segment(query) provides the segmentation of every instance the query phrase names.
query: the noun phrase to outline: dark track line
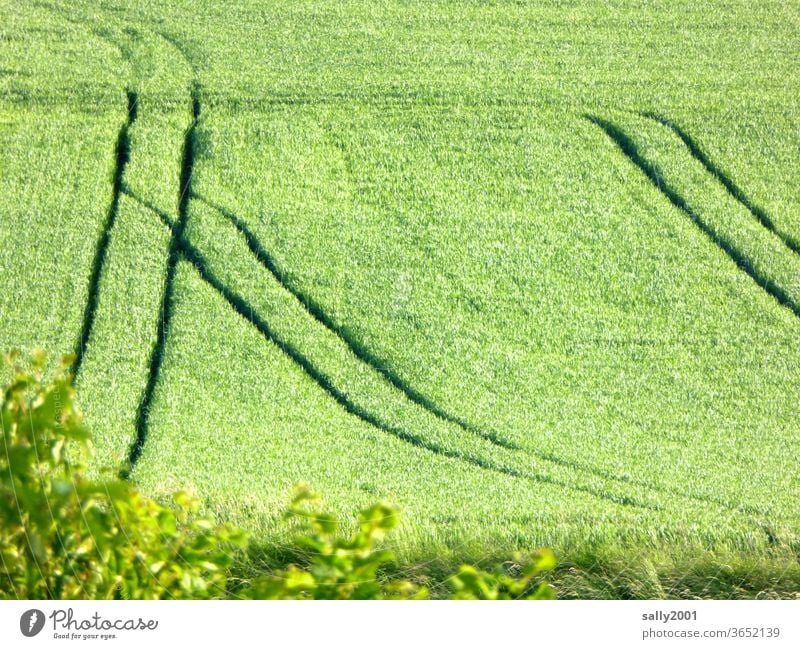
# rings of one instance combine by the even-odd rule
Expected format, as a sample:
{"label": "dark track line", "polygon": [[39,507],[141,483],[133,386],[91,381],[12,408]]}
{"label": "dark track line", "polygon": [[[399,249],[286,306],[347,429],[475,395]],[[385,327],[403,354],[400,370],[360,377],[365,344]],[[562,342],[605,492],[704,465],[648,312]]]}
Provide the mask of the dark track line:
{"label": "dark track line", "polygon": [[585,115],[586,119],[601,129],[617,146],[620,150],[673,205],[683,211],[708,238],[734,261],[740,269],[744,272],[760,287],[780,304],[790,310],[796,317],[800,318],[800,305],[791,298],[783,288],[767,279],[754,269],[747,257],[732,243],[718,234],[698,215],[678,192],[668,184],[659,169],[643,157],[632,140],[618,127],[612,123],[592,115]]}
{"label": "dark track line", "polygon": [[[563,467],[588,473],[599,478],[643,488],[655,493],[682,497],[702,503],[715,505],[734,512],[747,514],[764,515],[763,511],[747,506],[735,506],[725,501],[713,498],[705,498],[676,490],[664,489],[643,481],[617,476],[610,472],[601,470],[578,462],[569,461],[548,453],[527,449],[521,449],[537,458]],[[167,213],[148,201],[123,188],[125,194],[158,216],[166,227],[174,229],[174,222]],[[200,252],[184,239],[185,245],[191,248],[191,257],[199,262],[203,258]]]}
{"label": "dark track line", "polygon": [[185,45],[178,39],[164,31],[154,30],[154,33],[161,37],[165,41],[171,45],[179,53],[191,70],[194,78],[197,79],[199,76],[199,67],[197,66],[187,50]]}
{"label": "dark track line", "polygon": [[75,358],[71,369],[73,376],[77,377],[80,371],[94,324],[99,297],[100,280],[108,253],[111,232],[118,216],[120,195],[123,187],[123,177],[125,169],[130,157],[130,148],[129,131],[137,116],[137,94],[129,90],[127,94],[128,106],[128,117],[120,129],[115,148],[115,155],[116,159],[113,178],[113,186],[112,201],[99,239],[96,246],[89,283],[89,291],[84,312],[83,322],[75,353]]}
{"label": "dark track line", "polygon": [[[567,468],[574,469],[588,473],[600,478],[647,488],[653,491],[659,491],[656,487],[616,476],[608,472],[566,460],[548,453],[516,447],[542,460]],[[174,223],[171,217],[164,211],[152,203],[130,191],[127,187],[123,187],[122,192],[143,206],[157,215],[168,228],[173,229]],[[185,244],[192,247],[194,258],[201,259],[201,253],[189,243]],[[194,194],[193,197],[213,207],[213,205],[201,197]]]}
{"label": "dark track line", "polygon": [[648,112],[640,114],[670,129],[679,137],[695,159],[699,161],[706,169],[712,175],[723,185],[731,196],[748,210],[759,222],[762,226],[780,239],[786,247],[796,254],[800,255],[800,243],[790,235],[779,230],[764,209],[754,204],[741,188],[717,166],[709,158],[691,136],[679,127],[675,122],[653,112]]}
{"label": "dark track line", "polygon": [[180,176],[180,192],[177,223],[170,226],[171,232],[167,272],[157,328],[157,340],[151,354],[148,380],[137,410],[136,429],[136,438],[130,449],[127,464],[121,471],[121,476],[127,479],[141,455],[147,436],[149,421],[149,413],[156,386],[159,380],[161,367],[163,363],[168,332],[174,306],[174,282],[178,262],[181,256],[181,243],[188,215],[188,208],[195,153],[195,136],[197,123],[200,116],[199,89],[195,84],[192,91],[193,120],[185,135]]}
{"label": "dark track line", "polygon": [[[734,512],[749,514],[763,514],[762,511],[749,507],[739,507],[718,499],[700,497],[675,490],[666,490],[651,484],[641,481],[617,476],[609,472],[579,463],[566,460],[552,454],[526,449],[522,449],[535,457],[560,466],[588,473],[600,478],[647,489],[652,492],[682,497],[702,503],[715,505]],[[213,283],[209,281],[211,277],[207,263],[200,252],[190,243],[184,237],[181,245],[184,249],[185,257],[196,266],[202,265],[208,277],[200,272],[202,278],[220,293],[219,287],[224,285],[215,277]],[[167,213],[148,201],[131,192],[127,187],[123,187],[122,192],[143,206],[157,215],[166,227],[173,231],[176,226],[172,218]],[[255,312],[243,299],[242,301],[251,311]],[[592,495],[598,495],[590,490],[586,490]],[[366,422],[374,426],[370,420]],[[573,488],[566,484],[565,488]],[[451,452],[460,459],[458,454]],[[247,314],[242,314],[248,319]],[[528,477],[522,473],[522,477]]]}
{"label": "dark track line", "polygon": [[[556,465],[590,474],[603,479],[649,490],[649,492],[681,497],[701,503],[714,505],[733,512],[754,515],[764,515],[764,511],[748,506],[737,506],[725,501],[714,498],[706,498],[671,489],[665,489],[643,481],[618,476],[610,472],[598,469],[578,462],[570,461],[548,453],[529,449],[520,449],[536,458]],[[148,201],[130,192],[127,188],[123,188],[124,193],[157,215],[168,228],[174,228],[174,223],[168,214]],[[200,252],[184,239],[185,245],[191,247],[191,256],[199,263],[205,263]]]}
{"label": "dark track line", "polygon": [[[587,494],[619,505],[651,510],[662,509],[626,496],[616,497],[588,488],[570,484],[536,473],[528,473],[475,456],[451,450],[436,443],[427,441],[414,434],[385,422],[356,404],[343,392],[334,386],[328,377],[305,356],[275,333],[264,318],[242,297],[228,287],[212,273],[202,253],[189,242],[182,233],[178,234],[178,227],[161,209],[152,210],[171,231],[183,258],[190,262],[203,280],[221,295],[233,310],[247,321],[266,339],[274,344],[297,365],[346,412],[381,431],[423,450],[451,459],[462,461],[484,470],[533,481]],[[125,192],[146,207],[153,209],[133,194]],[[137,454],[131,465],[139,458]]]}
{"label": "dark track line", "polygon": [[627,505],[651,509],[657,509],[627,497],[617,498],[590,489],[568,484],[539,474],[523,472],[513,468],[497,464],[474,455],[457,452],[432,442],[427,441],[412,433],[382,421],[350,400],[348,396],[333,385],[329,378],[301,353],[276,335],[251,305],[237,294],[229,289],[207,270],[201,257],[195,256],[197,251],[184,245],[183,250],[186,257],[194,266],[203,280],[220,293],[233,309],[250,323],[266,338],[272,342],[293,361],[338,404],[348,413],[380,430],[416,447],[441,456],[466,462],[481,469],[487,470],[513,477],[523,478],[589,494],[622,505]]}
{"label": "dark track line", "polygon": [[[289,284],[268,252],[243,221],[234,213],[193,191],[192,197],[204,203],[227,218],[245,238],[251,251],[258,260],[288,292],[292,294],[318,322],[337,335],[360,360],[377,371],[411,400],[444,421],[455,424],[469,432],[475,433],[484,439],[504,448],[523,451],[539,459],[570,469],[582,471],[603,479],[648,489],[652,492],[676,495],[703,503],[709,503],[734,511],[742,511],[738,507],[722,501],[686,494],[673,490],[666,490],[644,482],[620,477],[608,472],[576,462],[570,461],[551,454],[522,447],[499,438],[489,438],[487,434],[471,429],[470,424],[441,414],[414,399],[403,387],[414,390],[397,378],[399,384],[391,379],[396,376],[387,369],[356,341],[350,338],[344,331],[340,331],[335,324],[313,300]],[[146,204],[152,211],[160,211],[153,206]],[[162,214],[162,220],[168,217]]]}
{"label": "dark track line", "polygon": [[400,391],[411,401],[440,419],[454,425],[495,445],[512,450],[520,450],[520,446],[491,431],[485,431],[462,419],[449,413],[407,383],[367,348],[334,321],[315,300],[294,286],[280,268],[268,251],[240,217],[231,211],[195,192],[193,196],[227,218],[244,237],[250,250],[262,266],[268,270],[286,291],[296,298],[311,316],[339,338],[359,360],[375,370],[394,387]]}

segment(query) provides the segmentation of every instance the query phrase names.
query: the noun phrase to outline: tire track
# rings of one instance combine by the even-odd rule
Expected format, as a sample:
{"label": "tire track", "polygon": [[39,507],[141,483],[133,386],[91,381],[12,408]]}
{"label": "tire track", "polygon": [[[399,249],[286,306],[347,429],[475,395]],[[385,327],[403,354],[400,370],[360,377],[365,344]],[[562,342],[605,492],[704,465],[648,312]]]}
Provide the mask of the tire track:
{"label": "tire track", "polygon": [[[525,448],[520,449],[526,453],[541,460],[566,468],[582,472],[606,480],[644,489],[653,494],[658,494],[668,496],[675,496],[704,504],[716,506],[735,514],[756,515],[767,516],[763,510],[747,505],[736,505],[721,499],[700,496],[687,493],[674,489],[666,489],[645,481],[624,477],[578,462],[567,460],[552,454]],[[173,230],[175,225],[170,215],[148,201],[136,195],[126,188],[123,188],[123,193],[157,215],[165,226]],[[195,260],[195,264],[202,263],[207,265],[201,253],[190,243],[184,237],[184,245],[190,249],[190,258]],[[254,312],[253,308],[248,305],[249,309]],[[223,284],[217,279],[218,285]]]}
{"label": "tire track", "polygon": [[[252,232],[239,216],[194,191],[192,197],[218,212],[228,219],[244,237],[251,251],[261,264],[270,272],[286,291],[293,295],[317,321],[335,334],[341,341],[345,343],[358,359],[377,371],[408,397],[413,403],[423,406],[385,375],[379,362],[374,364],[360,354],[357,346],[351,345],[347,335],[340,335],[333,324],[329,326],[330,318],[307,296],[290,285],[284,278],[276,263]],[[564,459],[559,456],[509,443],[499,443],[484,436],[479,435],[484,439],[504,448],[523,452],[538,459],[567,469],[574,470],[605,480],[645,489],[654,494],[661,494],[667,496],[677,496],[705,504],[710,504],[735,513],[754,514],[764,514],[760,510],[730,503],[723,500],[694,495],[671,489],[665,489],[647,482],[618,476],[610,472],[581,463]],[[459,425],[458,420],[454,421],[445,417],[438,417],[449,423]],[[158,212],[157,208],[140,200],[145,207]],[[160,216],[165,222],[170,218],[162,212]],[[317,317],[314,311],[316,307],[322,317]],[[425,407],[432,414],[438,414]]]}
{"label": "tire track", "polygon": [[195,84],[192,90],[192,108],[193,120],[187,131],[184,139],[180,181],[180,191],[177,223],[170,226],[172,234],[170,242],[168,265],[157,328],[157,341],[151,353],[148,380],[137,411],[136,424],[136,438],[130,450],[127,465],[121,472],[122,478],[127,478],[141,455],[146,441],[149,423],[149,413],[156,386],[159,380],[161,367],[163,363],[168,332],[174,308],[174,281],[178,262],[182,254],[181,243],[188,215],[188,205],[194,164],[196,127],[200,116],[199,87]]}
{"label": "tire track", "polygon": [[113,177],[113,191],[111,204],[101,234],[97,243],[89,283],[89,291],[85,308],[82,327],[76,348],[75,357],[71,370],[74,377],[77,377],[80,371],[95,320],[99,297],[100,281],[108,253],[111,232],[118,217],[120,195],[123,189],[123,178],[126,166],[130,158],[130,146],[129,131],[136,119],[138,98],[136,94],[128,89],[127,93],[128,107],[128,117],[120,129],[115,148],[115,156],[116,160]]}
{"label": "tire track", "polygon": [[183,43],[178,39],[163,31],[155,30],[154,33],[156,34],[175,49],[184,60],[192,72],[192,76],[196,81],[198,79],[200,70],[198,65],[194,61],[184,43]]}
{"label": "tire track", "polygon": [[[644,489],[653,494],[683,498],[703,504],[715,506],[735,514],[754,515],[766,515],[762,510],[749,506],[735,505],[723,500],[690,494],[674,489],[665,489],[648,482],[624,477],[577,462],[570,461],[551,454],[529,449],[521,449],[528,454],[540,460],[616,483]],[[183,243],[187,257],[198,269],[202,267],[204,271],[200,272],[201,277],[220,292],[224,284],[208,270],[208,264],[200,252],[184,238]],[[175,224],[168,214],[148,201],[137,196],[125,188],[123,192],[149,210],[155,213],[168,228],[174,229]],[[259,315],[252,306],[226,287],[230,295],[241,300],[239,309],[232,305],[238,313],[250,321],[249,313]],[[522,477],[532,477],[516,469],[510,468]],[[464,454],[449,451],[452,455],[462,459]],[[612,498],[612,502],[618,502],[626,497]],[[558,483],[544,475],[545,481]],[[593,495],[599,495],[593,490],[585,489]],[[366,419],[367,423],[375,425],[373,421]],[[565,483],[565,488],[574,488]],[[659,507],[649,507],[653,509],[662,509]],[[273,336],[270,341],[276,342]]]}
{"label": "tire track", "polygon": [[[274,344],[341,407],[349,414],[377,429],[415,447],[442,457],[467,463],[479,469],[511,477],[525,479],[538,483],[553,485],[567,490],[586,494],[618,505],[658,511],[664,509],[627,496],[614,496],[592,488],[575,485],[542,474],[522,471],[469,453],[464,453],[450,449],[438,443],[426,440],[410,432],[390,424],[362,408],[334,385],[330,380],[313,362],[274,332],[267,321],[240,295],[228,287],[212,273],[202,253],[187,240],[179,224],[174,223],[167,214],[126,191],[127,195],[154,212],[171,231],[180,256],[191,263],[203,281],[220,294],[233,310],[255,328],[265,339]],[[146,438],[146,434],[138,439],[135,454],[132,450],[128,472],[134,467],[140,456]]]}
{"label": "tire track", "polygon": [[330,379],[304,355],[275,334],[266,322],[249,303],[236,293],[227,287],[208,271],[204,261],[197,250],[189,246],[184,239],[182,249],[186,259],[192,263],[202,279],[218,292],[235,311],[257,329],[261,335],[273,343],[296,364],[346,412],[377,429],[413,446],[440,456],[465,462],[479,468],[512,477],[526,479],[588,494],[617,504],[649,509],[660,509],[628,497],[615,497],[592,489],[576,486],[541,474],[524,472],[480,457],[470,453],[463,453],[447,448],[443,445],[425,440],[410,432],[387,423],[354,403],[346,394],[334,386]]}
{"label": "tire track", "polygon": [[[265,266],[267,261],[275,267],[269,271],[310,312],[303,299],[303,294],[286,287],[274,262],[242,221],[232,213],[193,192],[190,184],[194,160],[194,137],[200,110],[197,83],[192,93],[194,119],[187,132],[181,174],[181,192],[178,223],[174,222],[166,213],[134,194],[124,184],[120,191],[154,212],[171,231],[170,259],[158,330],[158,338],[151,360],[151,370],[147,386],[138,411],[136,440],[131,448],[128,465],[122,473],[127,478],[140,457],[147,437],[148,415],[163,360],[169,323],[172,316],[174,297],[174,279],[178,262],[182,257],[193,265],[202,279],[218,292],[235,311],[257,329],[261,335],[273,343],[294,362],[345,411],[374,427],[420,449],[445,457],[468,463],[477,468],[587,494],[616,504],[652,510],[662,510],[663,506],[650,504],[629,496],[615,496],[593,488],[576,485],[540,473],[528,472],[468,453],[461,452],[424,439],[406,430],[390,424],[356,404],[304,355],[277,335],[263,318],[246,300],[228,287],[213,274],[203,256],[184,236],[190,197],[200,200],[230,220],[245,237],[254,255]],[[635,481],[622,479],[609,473],[567,461],[555,456],[533,452],[534,457],[565,467],[574,469],[616,482],[642,487],[654,493],[665,493],[656,487]],[[745,511],[740,508],[733,509],[728,503],[672,492],[676,495],[740,512]]]}
{"label": "tire track", "polygon": [[777,228],[771,218],[764,209],[754,204],[741,188],[729,177],[725,175],[719,167],[715,165],[694,140],[674,122],[662,116],[652,112],[647,112],[640,115],[670,129],[679,137],[694,158],[702,164],[710,174],[714,176],[725,188],[732,197],[749,211],[759,222],[762,226],[780,239],[789,250],[800,256],[800,242]]}
{"label": "tire track", "polygon": [[[201,278],[221,294],[231,307],[285,353],[344,409],[364,422],[415,446],[442,456],[467,462],[483,469],[553,485],[591,495],[618,504],[657,510],[664,508],[643,503],[627,496],[611,496],[595,489],[573,485],[545,475],[525,472],[472,455],[451,450],[439,444],[429,442],[412,433],[387,424],[354,403],[302,354],[277,336],[262,317],[241,297],[226,286],[208,270],[208,265],[203,256],[182,234],[187,217],[188,200],[193,197],[221,212],[216,205],[195,194],[191,189],[191,169],[193,165],[194,149],[188,149],[189,134],[197,125],[193,122],[184,145],[184,159],[181,176],[181,196],[179,216],[183,221],[180,231],[180,236],[176,236],[179,226],[166,212],[132,192],[123,182],[119,191],[156,214],[172,233],[171,245],[177,241],[178,254],[194,265]],[[168,279],[169,292],[168,309],[162,306],[158,329],[158,336],[147,387],[138,412],[136,441],[131,449],[128,465],[121,475],[127,477],[140,456],[147,436],[147,417],[163,359],[168,323],[170,319],[176,258]],[[619,477],[608,472],[566,460],[547,453],[530,451],[531,455],[547,462],[593,475],[603,479],[644,488],[653,493],[666,493],[717,506],[739,513],[762,513],[749,508],[735,507],[724,501],[699,497],[673,490],[663,490],[648,483]],[[196,92],[193,96],[193,113],[199,117],[200,108]]]}
{"label": "tire track", "polygon": [[411,401],[441,420],[457,426],[466,432],[473,434],[497,446],[511,450],[520,450],[520,446],[491,431],[485,431],[461,418],[451,414],[406,382],[366,347],[333,320],[315,300],[297,288],[280,268],[270,253],[240,217],[231,211],[197,193],[193,193],[193,197],[215,210],[229,220],[244,237],[250,250],[262,266],[271,273],[284,289],[294,297],[314,319],[338,337],[359,360],[377,372],[395,388],[401,392]]}
{"label": "tire track", "polygon": [[672,204],[686,214],[699,229],[763,290],[783,306],[790,310],[796,317],[800,318],[800,305],[792,299],[782,287],[769,280],[754,268],[747,256],[726,238],[716,233],[676,190],[668,184],[660,170],[641,155],[632,139],[613,123],[593,115],[584,115],[587,120],[602,130],[617,146],[620,150]]}

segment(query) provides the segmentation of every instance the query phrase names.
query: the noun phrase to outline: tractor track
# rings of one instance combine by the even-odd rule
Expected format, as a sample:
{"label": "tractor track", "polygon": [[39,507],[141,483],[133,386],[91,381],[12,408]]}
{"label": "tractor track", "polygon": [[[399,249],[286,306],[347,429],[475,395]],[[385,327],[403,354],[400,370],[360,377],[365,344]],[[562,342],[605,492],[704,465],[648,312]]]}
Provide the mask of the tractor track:
{"label": "tractor track", "polygon": [[734,199],[747,209],[762,226],[780,239],[787,248],[795,254],[800,255],[800,243],[790,235],[783,232],[776,227],[772,219],[764,209],[754,204],[747,194],[708,157],[694,139],[673,121],[653,112],[647,112],[640,115],[656,122],[669,129],[679,137],[694,158],[704,166],[706,170],[720,182]]}
{"label": "tractor track", "polygon": [[[188,241],[182,231],[178,234],[180,226],[161,210],[144,201],[138,201],[145,207],[152,210],[170,230],[179,254],[194,267],[201,279],[222,296],[231,308],[251,325],[267,340],[274,344],[342,408],[349,414],[377,429],[415,447],[439,456],[467,463],[479,469],[543,484],[549,484],[571,491],[583,493],[618,505],[650,510],[660,510],[661,508],[627,496],[614,496],[592,488],[575,485],[541,474],[524,471],[485,459],[470,453],[463,453],[447,448],[440,444],[428,441],[413,433],[387,423],[377,416],[365,410],[334,385],[327,376],[308,358],[274,332],[267,321],[240,295],[228,287],[209,270],[209,266],[201,252]],[[137,463],[146,441],[146,427],[132,449],[127,476]],[[151,381],[154,387],[158,377],[151,374]],[[135,195],[125,192],[135,200],[139,200]],[[149,392],[152,398],[153,387]],[[161,350],[163,355],[163,341]]]}
{"label": "tractor track", "polygon": [[83,322],[71,370],[76,378],[80,371],[95,320],[98,302],[101,276],[107,258],[111,232],[118,217],[120,196],[123,190],[123,178],[126,166],[130,158],[130,146],[129,131],[136,119],[138,96],[130,90],[127,92],[128,106],[128,117],[120,129],[115,148],[115,161],[112,199],[105,222],[96,246],[89,282],[89,290],[83,318]]}
{"label": "tractor track", "polygon": [[280,268],[266,248],[242,219],[230,210],[198,194],[194,194],[194,198],[204,203],[228,219],[245,239],[250,250],[262,266],[269,271],[285,290],[293,296],[315,320],[337,336],[359,360],[378,373],[395,388],[401,392],[412,402],[441,420],[454,425],[495,445],[511,450],[520,450],[518,445],[493,432],[485,431],[458,417],[451,414],[406,382],[366,347],[333,320],[315,300],[297,288]]}
{"label": "tractor track", "polygon": [[[377,371],[408,397],[412,402],[425,408],[381,372],[382,365],[375,365],[363,357],[350,343],[346,331],[340,336],[334,325],[329,326],[322,318],[330,319],[320,308],[321,319],[312,310],[316,306],[313,301],[301,292],[282,280],[282,274],[274,260],[248,227],[238,215],[199,194],[194,191],[193,197],[221,214],[231,222],[245,239],[252,253],[264,267],[268,269],[282,287],[294,296],[318,322],[337,335],[360,360]],[[675,496],[719,507],[735,513],[752,514],[764,514],[759,510],[741,507],[722,500],[684,493],[677,490],[665,489],[646,482],[624,477],[577,462],[564,459],[556,455],[516,445],[495,444],[510,450],[519,451],[543,461],[569,469],[592,475],[600,479],[645,489],[652,493],[658,493],[669,496]],[[438,417],[444,421],[458,425],[459,420],[455,418]],[[150,203],[139,201],[146,207],[154,211],[159,211]],[[163,212],[159,215],[166,222],[168,216]],[[494,441],[484,436],[479,436],[487,441]],[[425,407],[433,415],[437,413]]]}
{"label": "tractor track", "polygon": [[790,310],[796,317],[800,318],[800,305],[780,286],[768,279],[755,269],[749,259],[732,242],[715,232],[705,221],[673,187],[668,184],[659,168],[644,158],[630,137],[613,123],[593,115],[584,115],[587,120],[602,130],[616,145],[626,158],[642,172],[657,190],[665,196],[671,204],[687,215],[696,226],[746,274],[763,290],[783,306]]}
{"label": "tractor track", "polygon": [[200,114],[199,89],[196,83],[192,90],[192,108],[193,120],[186,132],[183,147],[180,180],[180,190],[178,210],[178,221],[171,229],[171,235],[167,271],[157,327],[157,341],[151,353],[148,380],[137,411],[136,422],[136,437],[129,451],[127,466],[121,471],[122,477],[127,477],[141,455],[146,441],[149,424],[149,415],[155,388],[158,383],[165,353],[168,331],[174,308],[174,282],[178,262],[182,254],[181,243],[185,226],[188,219],[188,204],[190,197],[195,151],[195,133]]}

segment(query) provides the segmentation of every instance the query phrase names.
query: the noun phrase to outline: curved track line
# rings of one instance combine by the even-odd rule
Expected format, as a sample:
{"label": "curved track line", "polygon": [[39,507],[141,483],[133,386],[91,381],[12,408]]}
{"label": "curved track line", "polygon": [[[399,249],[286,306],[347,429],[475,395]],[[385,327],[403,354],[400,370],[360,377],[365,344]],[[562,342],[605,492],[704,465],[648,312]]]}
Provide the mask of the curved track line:
{"label": "curved track line", "polygon": [[620,150],[672,204],[686,214],[699,229],[763,290],[783,306],[790,310],[796,317],[800,318],[800,305],[789,296],[784,289],[759,273],[752,265],[748,258],[734,244],[715,232],[675,189],[668,184],[660,170],[641,155],[633,141],[618,127],[612,123],[592,115],[585,115],[586,119],[601,129],[617,146]]}
{"label": "curved track line", "polygon": [[522,478],[588,494],[617,504],[649,509],[659,509],[627,497],[619,498],[590,489],[569,484],[540,474],[524,472],[480,457],[470,453],[463,453],[449,449],[437,443],[427,441],[414,434],[385,422],[358,406],[344,393],[334,386],[328,377],[318,369],[310,360],[279,337],[271,330],[267,322],[240,296],[228,288],[209,272],[199,252],[183,240],[182,251],[198,272],[201,278],[219,293],[235,311],[257,329],[262,335],[273,343],[294,362],[338,404],[347,412],[368,424],[409,444],[437,455],[466,462],[478,468],[513,477]]}
{"label": "curved track line", "polygon": [[[523,448],[522,451],[541,460],[567,468],[583,472],[607,480],[645,489],[651,493],[672,496],[676,496],[704,504],[713,505],[737,514],[756,515],[767,515],[762,510],[748,506],[734,505],[723,500],[690,494],[672,489],[665,489],[644,481],[621,477],[605,471],[577,462],[569,461],[548,453]],[[168,228],[172,229],[176,226],[168,214],[150,202],[135,195],[124,187],[123,192],[149,210],[155,213]],[[186,258],[197,266],[202,265],[206,273],[210,274],[207,268],[207,263],[197,249],[184,238],[184,245],[188,250]],[[236,310],[249,320],[248,313],[255,313],[254,309],[246,302],[242,300],[246,313]],[[217,290],[224,285],[214,277],[215,283],[211,285]],[[201,273],[201,277],[208,282],[208,278]],[[593,495],[599,495],[593,491],[586,490]],[[522,477],[529,477],[522,473]],[[619,502],[616,498],[612,502]],[[372,421],[366,422],[375,425]]]}
{"label": "curved track line", "polygon": [[[306,372],[309,376],[350,414],[373,426],[406,442],[446,457],[468,462],[483,469],[554,485],[584,493],[619,504],[651,509],[662,508],[638,502],[628,496],[616,497],[584,487],[580,487],[538,474],[530,474],[471,455],[451,450],[434,443],[428,442],[409,432],[387,424],[361,408],[333,385],[328,378],[303,355],[274,334],[269,326],[245,300],[227,287],[208,270],[208,266],[200,252],[189,243],[181,233],[177,242],[184,257],[193,264],[203,280],[219,292],[232,308],[258,329],[260,333],[274,343]],[[653,493],[667,493],[703,503],[715,505],[740,513],[748,513],[742,508],[733,506],[726,502],[682,493],[674,490],[664,490],[648,483],[619,477],[607,472],[565,460],[553,455],[523,449],[539,459],[594,475],[601,478],[644,488]],[[123,186],[122,192],[156,214],[175,235],[177,226],[171,217],[154,205],[132,193],[127,187]],[[223,213],[222,209],[193,192],[189,186],[188,191],[190,195]],[[131,458],[136,463],[147,434],[143,435],[139,436],[138,453]],[[199,107],[195,96],[195,108],[199,113]]]}
{"label": "curved track line", "polygon": [[97,243],[90,277],[88,297],[85,307],[82,328],[77,344],[74,361],[71,369],[73,376],[77,377],[80,371],[95,320],[98,301],[101,275],[107,257],[111,231],[116,221],[119,208],[119,200],[123,187],[123,177],[125,169],[130,157],[130,148],[129,131],[137,116],[137,95],[129,90],[127,94],[128,102],[128,117],[120,129],[115,149],[116,160],[113,177],[113,191],[111,204],[101,233]]}
{"label": "curved track line", "polygon": [[752,201],[745,193],[732,179],[725,175],[719,167],[715,165],[694,140],[674,122],[656,113],[649,112],[640,114],[672,130],[682,141],[693,157],[701,163],[711,175],[717,179],[734,199],[745,207],[759,222],[762,226],[780,239],[788,249],[800,256],[800,243],[790,235],[779,230],[764,209],[756,205]]}
{"label": "curved track line", "polygon": [[[385,422],[354,403],[347,395],[332,384],[329,378],[306,357],[276,334],[260,314],[243,298],[218,279],[209,269],[205,257],[182,235],[176,237],[178,226],[161,210],[152,208],[149,204],[126,192],[130,196],[155,213],[176,238],[180,253],[195,269],[203,280],[221,295],[233,310],[247,321],[266,339],[273,343],[340,406],[349,414],[387,434],[413,446],[440,456],[464,462],[481,469],[508,476],[556,486],[568,490],[586,494],[618,505],[650,510],[659,510],[663,508],[642,502],[627,496],[614,496],[588,488],[570,484],[541,474],[525,472],[473,455],[452,450],[434,442],[427,441],[414,434]],[[132,458],[131,469],[141,454],[141,448],[136,457]]]}
{"label": "curved track line", "polygon": [[199,77],[199,67],[189,55],[185,45],[180,40],[165,32],[158,30],[154,30],[154,33],[161,37],[165,41],[171,45],[180,55],[189,67],[195,80],[195,88],[196,86],[196,81]]}
{"label": "curved track line", "polygon": [[262,266],[268,270],[286,291],[292,295],[314,319],[338,337],[359,360],[373,369],[411,401],[441,420],[450,423],[495,445],[512,450],[519,450],[520,446],[491,431],[485,431],[459,417],[451,414],[407,383],[369,350],[332,319],[315,300],[293,285],[268,251],[240,217],[231,211],[195,192],[193,196],[227,218],[244,237],[250,250]]}
{"label": "curved track line", "polygon": [[164,359],[167,336],[174,306],[174,282],[178,261],[181,255],[181,242],[188,215],[188,205],[194,162],[195,131],[200,114],[200,108],[197,86],[192,91],[193,120],[186,133],[183,148],[180,181],[180,192],[178,211],[178,222],[171,227],[172,236],[170,242],[167,272],[157,328],[157,341],[151,353],[148,380],[137,410],[136,427],[136,438],[130,449],[127,464],[121,471],[121,476],[127,478],[141,455],[146,440],[149,423],[149,413],[156,386],[159,380],[161,367]]}
{"label": "curved track line", "polygon": [[[317,321],[331,331],[344,342],[357,358],[378,372],[412,401],[446,422],[457,425],[463,429],[477,434],[484,439],[502,447],[512,450],[518,450],[544,461],[569,469],[581,471],[602,479],[646,489],[652,493],[683,497],[698,502],[715,505],[733,512],[753,514],[764,514],[761,511],[743,507],[719,500],[685,493],[676,490],[664,489],[650,483],[622,477],[581,463],[567,460],[552,454],[523,447],[506,441],[501,438],[491,438],[481,431],[477,431],[467,423],[443,413],[433,404],[435,411],[411,396],[418,394],[378,361],[356,341],[335,325],[328,315],[310,298],[291,285],[267,251],[243,221],[234,213],[193,191],[192,197],[202,202],[227,218],[245,238],[251,251],[261,264],[270,272],[286,291],[293,295]],[[153,205],[142,203],[151,210],[158,211]],[[162,213],[162,220],[169,217]],[[391,378],[397,378],[398,384]]]}

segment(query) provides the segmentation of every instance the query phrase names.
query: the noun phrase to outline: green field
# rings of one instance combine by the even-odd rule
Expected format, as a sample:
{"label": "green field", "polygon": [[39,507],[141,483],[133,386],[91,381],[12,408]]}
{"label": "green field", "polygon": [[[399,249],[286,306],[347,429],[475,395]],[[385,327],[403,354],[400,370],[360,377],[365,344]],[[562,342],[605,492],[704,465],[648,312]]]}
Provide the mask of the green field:
{"label": "green field", "polygon": [[396,502],[405,514],[395,545],[402,560],[491,556],[546,543],[562,553],[624,547],[655,556],[711,551],[757,557],[800,546],[800,281],[800,5],[780,2],[542,2],[422,0],[278,2],[189,0],[0,2],[0,349],[42,347],[53,357],[74,352],[81,405],[96,438],[98,466],[121,471],[154,496],[190,486],[219,517],[239,522],[269,547],[283,542],[275,527],[292,484],[307,481],[341,514],[379,498]]}

